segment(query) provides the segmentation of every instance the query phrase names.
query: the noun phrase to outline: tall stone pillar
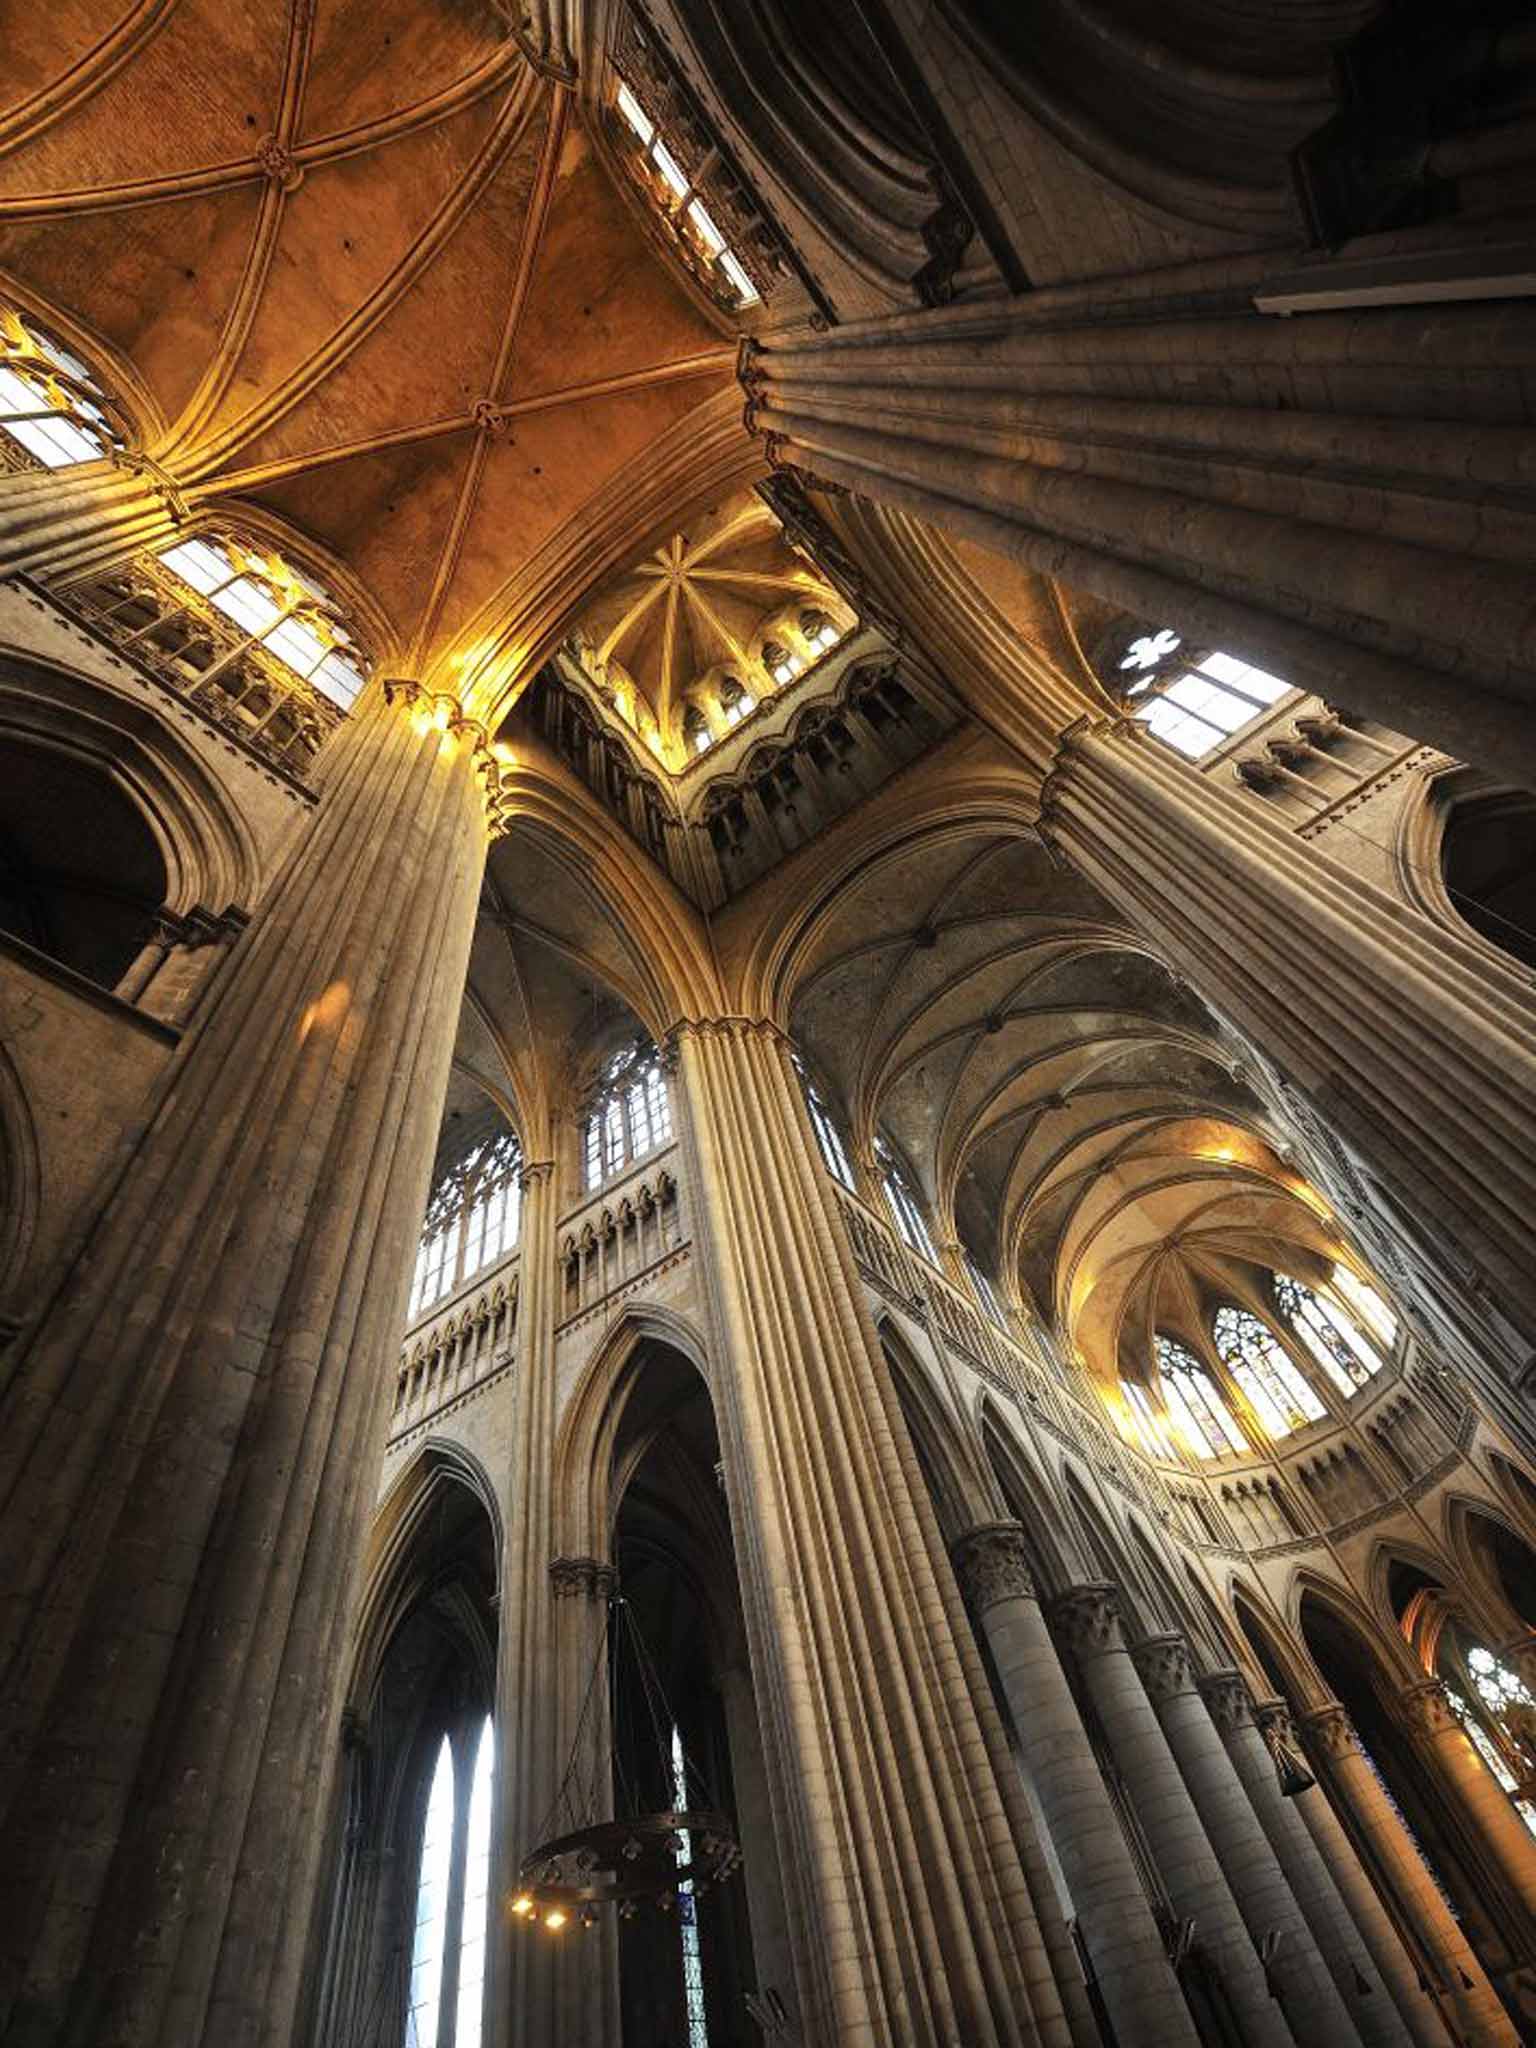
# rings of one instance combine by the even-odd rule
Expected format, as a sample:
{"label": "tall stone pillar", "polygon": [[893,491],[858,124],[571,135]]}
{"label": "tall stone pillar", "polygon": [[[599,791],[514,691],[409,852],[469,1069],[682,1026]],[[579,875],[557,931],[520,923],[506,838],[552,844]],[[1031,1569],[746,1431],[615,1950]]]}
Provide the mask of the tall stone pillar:
{"label": "tall stone pillar", "polygon": [[980,2048],[1033,2044],[1059,2026],[1060,2002],[896,1436],[904,1427],[781,1034],[765,1022],[726,1018],[677,1027],[683,1135],[719,1370],[713,1387],[784,1881],[801,2033],[819,2044],[968,2043]]}
{"label": "tall stone pillar", "polygon": [[[1343,1707],[1335,1702],[1306,1715],[1302,1723],[1338,1795],[1352,1817],[1370,1864],[1398,1901],[1417,1937],[1421,1966],[1450,2027],[1469,2048],[1514,2048],[1520,2036],[1479,1963],[1365,1754]],[[1329,1847],[1327,1823],[1315,1809],[1302,1811],[1336,1877],[1347,1867]],[[1303,1796],[1308,1802],[1319,1796],[1316,1790]]]}
{"label": "tall stone pillar", "polygon": [[986,1524],[966,1532],[954,1546],[957,1572],[991,1654],[1023,1759],[1058,1857],[1083,1945],[1120,2048],[1192,2048],[1199,2038],[1166,1954],[1166,1948],[1035,1594],[1022,1530],[1017,1523]]}
{"label": "tall stone pillar", "polygon": [[[1263,1827],[1322,1958],[1366,2048],[1449,2048],[1444,2028],[1428,1999],[1418,1990],[1414,1970],[1389,1925],[1383,1920],[1382,1931],[1392,1950],[1393,1976],[1379,1970],[1296,1807],[1299,1794],[1282,1794],[1275,1758],[1255,1719],[1247,1686],[1236,1669],[1206,1675],[1196,1681],[1256,1816]],[[1400,1986],[1406,1988],[1421,2022],[1411,2033],[1395,2002]]]}
{"label": "tall stone pillar", "polygon": [[1202,1824],[1256,1948],[1270,1937],[1274,1944],[1268,1972],[1293,2031],[1317,2022],[1332,2041],[1359,2048],[1360,2036],[1319,1952],[1281,1867],[1197,1686],[1187,1643],[1181,1635],[1171,1632],[1148,1637],[1130,1650]]}
{"label": "tall stone pillar", "polygon": [[1043,793],[1043,828],[1052,841],[1285,1077],[1293,1109],[1364,1235],[1371,1215],[1350,1155],[1380,1180],[1440,1259],[1469,1265],[1500,1309],[1536,1343],[1536,1025],[1525,972],[1411,911],[1274,822],[1260,806],[1200,775],[1133,721],[1123,720],[1070,735]]}
{"label": "tall stone pillar", "polygon": [[320,762],[318,807],[162,1079],[127,1165],[113,1179],[59,1290],[17,1342],[0,1425],[0,1898],[0,2032],[18,2042],[89,2038],[119,2048],[282,2039],[294,2009],[335,1758],[346,1619],[385,1426],[387,1390],[447,1079],[487,839],[483,735],[414,684],[372,684]]}
{"label": "tall stone pillar", "polygon": [[1258,1953],[1122,1634],[1116,1589],[1105,1582],[1068,1589],[1053,1606],[1053,1617],[1066,1637],[1177,1914],[1194,1922],[1195,1939],[1217,1978],[1246,2041],[1264,2048],[1291,2048],[1293,2036],[1269,1987]]}
{"label": "tall stone pillar", "polygon": [[1409,1689],[1402,1697],[1402,1708],[1422,1753],[1466,1811],[1483,1845],[1496,1861],[1528,1912],[1536,1911],[1536,1841],[1477,1752],[1450,1703],[1441,1680],[1432,1679]]}
{"label": "tall stone pillar", "polygon": [[[498,1664],[499,1816],[491,1875],[500,1900],[509,1896],[521,1857],[548,1835],[594,1661],[603,1655],[614,1568],[603,1558],[555,1556],[550,1471],[556,1431],[555,1335],[559,1278],[556,1245],[558,1182],[552,1162],[529,1162],[523,1170],[518,1355],[508,1521],[503,1562]],[[488,2048],[550,2048],[567,2040],[601,2048],[618,2040],[617,1940],[611,1913],[600,1915],[597,1927],[564,1941],[503,1913],[493,1914],[488,1955]],[[608,1733],[601,1714],[587,1729],[588,1740],[600,1746]]]}

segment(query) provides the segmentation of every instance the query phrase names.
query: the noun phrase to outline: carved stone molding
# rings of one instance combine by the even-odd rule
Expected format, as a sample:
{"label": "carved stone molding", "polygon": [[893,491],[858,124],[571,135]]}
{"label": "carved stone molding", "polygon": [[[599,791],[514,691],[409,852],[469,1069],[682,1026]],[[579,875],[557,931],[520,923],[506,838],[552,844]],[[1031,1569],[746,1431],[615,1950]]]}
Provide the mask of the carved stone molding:
{"label": "carved stone molding", "polygon": [[1066,1590],[1050,1605],[1050,1616],[1072,1654],[1080,1660],[1124,1647],[1117,1588],[1111,1582],[1090,1582]]}
{"label": "carved stone molding", "polygon": [[158,493],[167,516],[177,525],[183,524],[191,514],[181,481],[160,462],[142,450],[129,448],[114,450],[110,459],[115,468],[141,478]]}
{"label": "carved stone molding", "polygon": [[583,1599],[589,1601],[606,1600],[612,1595],[616,1582],[616,1574],[613,1566],[594,1557],[554,1558],[548,1566],[552,1590],[556,1600]]}
{"label": "carved stone molding", "polygon": [[273,134],[262,136],[255,149],[255,162],[268,181],[284,193],[291,193],[301,184],[304,176],[304,168],[297,160],[292,151]]}
{"label": "carved stone molding", "polygon": [[510,408],[489,398],[481,398],[472,405],[470,418],[475,427],[497,440],[504,439],[512,427],[513,415]]}
{"label": "carved stone molding", "polygon": [[[1339,1702],[1330,1702],[1304,1716],[1302,1725],[1327,1757],[1340,1758],[1357,1752],[1360,1748],[1358,1737],[1346,1711]],[[1261,1703],[1258,1711],[1260,1724],[1267,1737],[1271,1734],[1271,1725],[1267,1713],[1270,1703]]]}
{"label": "carved stone molding", "polygon": [[979,1525],[964,1533],[953,1546],[954,1563],[967,1603],[978,1616],[1003,1600],[1036,1598],[1023,1529],[1016,1521]]}
{"label": "carved stone molding", "polygon": [[1240,1672],[1233,1668],[1200,1675],[1196,1680],[1196,1685],[1219,1731],[1225,1736],[1254,1723],[1255,1715],[1247,1685]]}
{"label": "carved stone molding", "polygon": [[1462,1724],[1451,1705],[1443,1683],[1436,1677],[1406,1689],[1401,1696],[1401,1708],[1405,1722],[1415,1734],[1431,1739],[1444,1734],[1461,1732]]}
{"label": "carved stone molding", "polygon": [[1193,1666],[1187,1642],[1178,1632],[1164,1632],[1144,1638],[1130,1647],[1130,1654],[1153,1705],[1161,1705],[1182,1694],[1194,1692]]}
{"label": "carved stone molding", "polygon": [[520,1167],[518,1176],[520,1192],[527,1193],[531,1188],[545,1184],[554,1173],[554,1160],[525,1160]]}

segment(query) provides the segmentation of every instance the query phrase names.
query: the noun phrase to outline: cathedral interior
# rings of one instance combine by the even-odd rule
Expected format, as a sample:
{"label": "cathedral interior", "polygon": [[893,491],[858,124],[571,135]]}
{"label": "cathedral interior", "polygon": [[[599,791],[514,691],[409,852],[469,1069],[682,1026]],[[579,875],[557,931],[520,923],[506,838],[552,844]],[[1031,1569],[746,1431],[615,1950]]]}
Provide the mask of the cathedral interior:
{"label": "cathedral interior", "polygon": [[1536,13],[1506,0],[52,0],[0,26],[0,2040],[9,2048],[1362,2048],[1512,2048],[1536,2035]]}

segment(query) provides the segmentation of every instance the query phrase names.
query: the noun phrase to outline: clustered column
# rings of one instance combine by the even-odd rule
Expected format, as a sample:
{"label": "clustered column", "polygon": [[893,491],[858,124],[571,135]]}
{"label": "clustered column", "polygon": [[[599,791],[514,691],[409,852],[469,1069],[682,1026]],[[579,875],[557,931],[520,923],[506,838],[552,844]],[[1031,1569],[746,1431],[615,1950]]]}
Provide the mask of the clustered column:
{"label": "clustered column", "polygon": [[[1413,1931],[1421,1972],[1435,1988],[1443,2013],[1468,2048],[1514,2048],[1520,2038],[1365,1754],[1344,1708],[1335,1701],[1304,1716],[1302,1724],[1341,1800],[1352,1817],[1371,1865],[1398,1901]],[[1318,1788],[1304,1796],[1302,1815],[1337,1879],[1348,1870],[1348,1847],[1339,1822]]]}
{"label": "clustered column", "polygon": [[1120,2048],[1192,2048],[1199,2038],[1167,1957],[1166,1948],[1037,1599],[1021,1526],[1004,1522],[976,1527],[960,1538],[953,1551],[963,1588],[990,1651],[1024,1761],[1061,1866],[1081,1940]]}
{"label": "clustered column", "polygon": [[1247,2041],[1265,2048],[1290,2048],[1292,2038],[1217,1857],[1123,1637],[1115,1587],[1103,1582],[1069,1588],[1053,1605],[1052,1615],[1070,1648],[1176,1912],[1194,1925],[1194,1939]]}
{"label": "clustered column", "polygon": [[487,841],[478,737],[448,701],[426,702],[414,684],[372,684],[321,762],[319,806],[165,1072],[127,1165],[103,1192],[74,1267],[18,1348],[0,1431],[0,1828],[3,1832],[0,2031],[42,2041],[86,2036],[129,2048],[283,2037],[294,2008],[332,1774],[350,1593],[382,1444],[388,1376],[436,1141]]}

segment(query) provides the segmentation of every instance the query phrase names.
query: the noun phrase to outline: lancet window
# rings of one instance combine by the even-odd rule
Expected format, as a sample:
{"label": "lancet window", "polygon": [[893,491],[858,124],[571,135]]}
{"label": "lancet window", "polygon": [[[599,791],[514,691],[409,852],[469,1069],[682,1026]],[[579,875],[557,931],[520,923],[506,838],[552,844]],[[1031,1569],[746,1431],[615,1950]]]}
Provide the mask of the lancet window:
{"label": "lancet window", "polygon": [[1268,1326],[1248,1310],[1228,1303],[1218,1309],[1213,1321],[1213,1336],[1219,1356],[1270,1438],[1280,1438],[1326,1415],[1325,1405]]}
{"label": "lancet window", "polygon": [[838,1124],[824,1096],[804,1065],[796,1054],[794,1062],[804,1093],[811,1122],[824,1163],[829,1173],[851,1192],[855,1189],[854,1175]]}
{"label": "lancet window", "polygon": [[[677,1885],[677,1906],[687,2027],[687,2048],[709,2048],[709,2043],[695,1885],[690,1879]],[[670,1755],[674,1806],[679,1811],[687,1811],[690,1804],[686,1762],[680,1728],[673,1724]],[[680,1830],[677,1837],[676,1860],[685,1869],[693,1858],[689,1831]]]}
{"label": "lancet window", "polygon": [[1167,1425],[1167,1416],[1155,1406],[1146,1388],[1134,1381],[1122,1380],[1121,1387],[1134,1430],[1145,1450],[1152,1456],[1172,1460],[1177,1457],[1177,1451]]}
{"label": "lancet window", "polygon": [[672,1117],[667,1083],[655,1047],[643,1042],[614,1055],[604,1069],[583,1125],[583,1162],[585,1187],[594,1191],[629,1165],[672,1140]]}
{"label": "lancet window", "polygon": [[514,1248],[520,1228],[522,1149],[516,1134],[502,1128],[467,1150],[438,1180],[429,1203],[415,1267],[408,1310],[413,1318]]}
{"label": "lancet window", "polygon": [[750,714],[755,707],[756,700],[737,677],[727,675],[721,682],[719,693],[721,713],[727,727],[734,727]]}
{"label": "lancet window", "polygon": [[114,417],[115,408],[88,366],[36,322],[12,308],[0,305],[0,468],[60,468],[105,457],[124,445],[125,435]]}
{"label": "lancet window", "polygon": [[[474,1762],[467,1805],[456,1798],[454,1739],[445,1733],[438,1748],[426,1804],[418,1869],[415,1916],[404,2048],[480,2048],[483,2028],[484,1979],[489,1907],[489,1870],[494,1798],[494,1733],[489,1715],[474,1737]],[[451,1986],[455,1994],[451,2004],[445,1995]]]}
{"label": "lancet window", "polygon": [[1176,1341],[1159,1332],[1154,1341],[1160,1385],[1167,1411],[1177,1431],[1191,1450],[1201,1459],[1223,1457],[1248,1450],[1248,1442],[1210,1375],[1191,1352]]}
{"label": "lancet window", "polygon": [[967,1250],[964,1254],[964,1263],[973,1288],[984,1310],[997,1325],[1006,1330],[1008,1326],[1007,1311],[989,1276],[972,1254]]}
{"label": "lancet window", "polygon": [[1337,1388],[1346,1395],[1353,1392],[1381,1370],[1384,1362],[1381,1352],[1347,1313],[1336,1303],[1286,1274],[1275,1274],[1275,1297],[1289,1324]]}
{"label": "lancet window", "polygon": [[876,1154],[885,1195],[901,1237],[910,1248],[936,1266],[938,1260],[921,1203],[910,1178],[891,1147],[884,1138],[876,1138]]}
{"label": "lancet window", "polygon": [[1133,639],[1118,662],[1120,691],[1139,719],[1162,740],[1191,759],[1199,759],[1269,709],[1293,687],[1289,683],[1226,653],[1190,646],[1169,627]]}
{"label": "lancet window", "polygon": [[1515,1806],[1529,1830],[1536,1834],[1536,1803],[1527,1793],[1536,1765],[1536,1697],[1515,1671],[1483,1645],[1457,1646],[1447,1655],[1442,1651],[1442,1675],[1448,1699],[1480,1757]]}

